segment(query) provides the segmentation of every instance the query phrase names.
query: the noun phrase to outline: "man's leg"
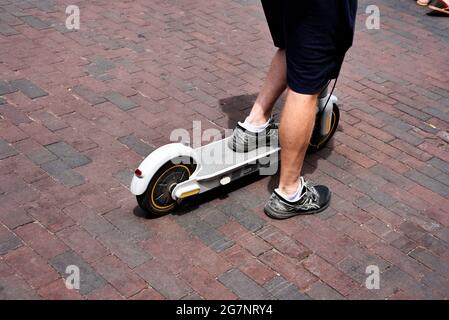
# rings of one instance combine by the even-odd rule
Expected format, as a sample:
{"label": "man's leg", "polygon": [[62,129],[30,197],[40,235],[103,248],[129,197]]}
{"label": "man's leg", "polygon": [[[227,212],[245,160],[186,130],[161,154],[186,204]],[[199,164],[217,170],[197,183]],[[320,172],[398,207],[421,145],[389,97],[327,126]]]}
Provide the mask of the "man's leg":
{"label": "man's leg", "polygon": [[297,93],[289,89],[281,118],[280,129],[280,145],[282,146],[281,155],[281,169],[279,189],[283,194],[288,195],[294,194],[297,190],[300,176],[306,151],[308,147],[315,121],[317,99],[319,94],[313,95],[306,95]]}
{"label": "man's leg", "polygon": [[305,155],[313,129],[316,115],[316,106],[318,94],[309,95],[305,94],[300,94],[290,89],[289,88],[285,105],[282,114],[280,128],[281,160],[281,170],[279,188],[275,190],[264,208],[265,213],[272,218],[281,219],[289,218],[299,214],[311,214],[320,212],[329,206],[331,195],[330,191],[326,186],[320,185],[312,185],[304,180],[301,176],[301,172]]}
{"label": "man's leg", "polygon": [[277,141],[278,132],[277,126],[273,121],[269,121],[271,117],[271,112],[276,101],[286,88],[287,77],[286,58],[285,50],[279,48],[273,58],[264,84],[255,102],[249,115],[243,123],[239,123],[233,133],[232,139],[228,141],[228,147],[237,152],[247,152],[253,150],[261,145],[266,145],[268,141]]}
{"label": "man's leg", "polygon": [[286,62],[285,49],[278,49],[273,58],[266,78],[263,86],[253,106],[250,114],[246,120],[249,123],[256,126],[265,124],[271,118],[271,112],[276,101],[285,90],[287,85]]}

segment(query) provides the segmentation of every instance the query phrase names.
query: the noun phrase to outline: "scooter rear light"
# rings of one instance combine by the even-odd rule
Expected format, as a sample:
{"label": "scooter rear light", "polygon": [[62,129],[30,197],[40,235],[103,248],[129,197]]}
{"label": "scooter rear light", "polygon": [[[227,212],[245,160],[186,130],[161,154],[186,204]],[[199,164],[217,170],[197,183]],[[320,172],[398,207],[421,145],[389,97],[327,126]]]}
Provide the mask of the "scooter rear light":
{"label": "scooter rear light", "polygon": [[143,175],[141,170],[140,169],[136,169],[135,171],[135,175],[140,178],[141,176],[142,178],[142,174]]}

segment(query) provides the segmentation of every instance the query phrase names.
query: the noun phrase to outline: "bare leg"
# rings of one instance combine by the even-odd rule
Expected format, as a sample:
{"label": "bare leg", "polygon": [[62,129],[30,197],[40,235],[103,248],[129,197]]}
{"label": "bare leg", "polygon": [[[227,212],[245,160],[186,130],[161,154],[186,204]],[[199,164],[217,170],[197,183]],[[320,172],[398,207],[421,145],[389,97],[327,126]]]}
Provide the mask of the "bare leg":
{"label": "bare leg", "polygon": [[285,50],[281,49],[278,49],[273,58],[270,68],[263,86],[253,106],[250,114],[247,119],[252,125],[262,125],[268,121],[271,115],[271,112],[276,101],[285,90],[287,86],[287,76]]}
{"label": "bare leg", "polygon": [[281,153],[281,169],[279,189],[283,194],[291,194],[295,193],[297,189],[305,155],[310,140],[314,125],[316,113],[317,95],[309,95],[299,94],[289,89],[285,105],[282,113],[280,127],[280,145],[282,146]]}

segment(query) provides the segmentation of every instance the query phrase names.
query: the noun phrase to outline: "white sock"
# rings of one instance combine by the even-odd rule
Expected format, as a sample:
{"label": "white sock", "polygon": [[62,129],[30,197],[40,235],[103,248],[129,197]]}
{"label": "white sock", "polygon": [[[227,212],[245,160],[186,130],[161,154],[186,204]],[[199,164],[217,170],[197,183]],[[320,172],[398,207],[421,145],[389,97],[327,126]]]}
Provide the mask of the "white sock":
{"label": "white sock", "polygon": [[274,190],[280,195],[286,200],[290,202],[297,202],[301,198],[304,184],[304,180],[303,177],[301,177],[299,183],[298,188],[295,193],[294,193],[290,195],[285,194],[278,189]]}
{"label": "white sock", "polygon": [[248,118],[246,118],[244,123],[240,122],[239,123],[240,125],[247,130],[254,133],[258,133],[263,131],[269,126],[271,119],[271,117],[265,124],[261,125],[253,125],[249,123]]}

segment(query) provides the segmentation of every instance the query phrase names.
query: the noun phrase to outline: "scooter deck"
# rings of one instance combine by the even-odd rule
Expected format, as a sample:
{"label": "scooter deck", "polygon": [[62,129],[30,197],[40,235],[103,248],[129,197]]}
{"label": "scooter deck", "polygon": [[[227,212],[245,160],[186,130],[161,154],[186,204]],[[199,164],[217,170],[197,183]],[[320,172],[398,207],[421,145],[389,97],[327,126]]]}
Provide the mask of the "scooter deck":
{"label": "scooter deck", "polygon": [[228,140],[232,138],[229,137],[195,149],[195,151],[201,160],[200,163],[200,168],[196,175],[196,180],[203,180],[213,178],[223,174],[227,173],[247,164],[256,162],[258,160],[268,156],[272,155],[281,149],[277,146],[263,146],[251,151],[245,153],[241,152],[235,152],[228,147]]}

